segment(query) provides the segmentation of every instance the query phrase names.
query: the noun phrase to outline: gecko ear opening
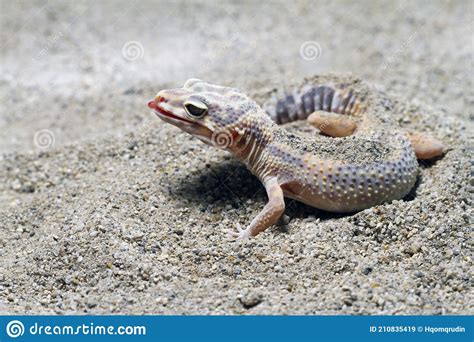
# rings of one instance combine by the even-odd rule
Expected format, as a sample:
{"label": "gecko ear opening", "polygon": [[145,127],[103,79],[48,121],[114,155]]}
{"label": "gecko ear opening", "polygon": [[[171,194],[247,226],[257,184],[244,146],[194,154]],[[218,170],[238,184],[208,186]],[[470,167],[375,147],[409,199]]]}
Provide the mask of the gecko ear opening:
{"label": "gecko ear opening", "polygon": [[207,112],[208,111],[208,107],[204,103],[197,101],[187,101],[184,103],[184,107],[186,112],[191,118],[196,119],[202,118]]}

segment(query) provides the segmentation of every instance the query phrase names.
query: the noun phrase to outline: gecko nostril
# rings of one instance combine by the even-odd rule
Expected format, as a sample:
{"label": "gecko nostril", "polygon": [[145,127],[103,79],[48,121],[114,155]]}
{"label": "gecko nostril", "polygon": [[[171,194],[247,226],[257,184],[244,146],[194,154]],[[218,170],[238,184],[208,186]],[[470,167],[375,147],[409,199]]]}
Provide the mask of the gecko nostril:
{"label": "gecko nostril", "polygon": [[163,96],[157,95],[155,99],[156,104],[157,103],[162,102],[167,102],[165,98]]}

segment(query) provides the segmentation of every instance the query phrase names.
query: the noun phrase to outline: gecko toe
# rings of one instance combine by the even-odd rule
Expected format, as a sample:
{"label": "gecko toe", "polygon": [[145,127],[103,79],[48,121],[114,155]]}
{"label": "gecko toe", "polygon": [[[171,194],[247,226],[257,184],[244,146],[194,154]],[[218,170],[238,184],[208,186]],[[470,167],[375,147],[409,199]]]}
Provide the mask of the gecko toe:
{"label": "gecko toe", "polygon": [[227,236],[232,239],[235,240],[240,240],[244,239],[249,238],[249,235],[246,229],[243,229],[239,223],[236,224],[236,229],[227,229]]}

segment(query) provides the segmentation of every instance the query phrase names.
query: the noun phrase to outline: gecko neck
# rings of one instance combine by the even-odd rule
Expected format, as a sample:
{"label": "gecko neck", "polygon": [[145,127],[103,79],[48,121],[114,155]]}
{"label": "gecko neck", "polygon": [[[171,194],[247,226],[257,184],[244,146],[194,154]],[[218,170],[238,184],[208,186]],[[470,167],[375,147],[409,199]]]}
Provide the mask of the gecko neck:
{"label": "gecko neck", "polygon": [[273,132],[277,129],[280,129],[264,112],[263,115],[253,116],[244,121],[238,128],[239,134],[231,149],[231,151],[237,159],[244,163],[251,172],[261,179],[264,179],[268,173],[268,167],[264,156],[266,155],[265,150],[267,146],[273,142],[274,138]]}
{"label": "gecko neck", "polygon": [[274,161],[276,157],[272,151],[283,147],[278,137],[289,133],[286,130],[276,124],[263,112],[263,115],[254,116],[243,121],[239,126],[238,130],[239,134],[230,150],[234,155],[238,159],[246,165],[248,169],[262,181],[275,176],[277,171]]}

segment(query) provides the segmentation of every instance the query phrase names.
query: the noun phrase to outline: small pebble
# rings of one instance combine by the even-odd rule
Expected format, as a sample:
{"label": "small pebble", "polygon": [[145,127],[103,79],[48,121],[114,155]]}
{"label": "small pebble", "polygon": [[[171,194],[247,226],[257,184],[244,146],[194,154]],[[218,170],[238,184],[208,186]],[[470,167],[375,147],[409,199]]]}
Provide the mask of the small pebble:
{"label": "small pebble", "polygon": [[240,302],[246,310],[254,307],[261,303],[263,300],[263,296],[259,293],[251,292],[238,298]]}

